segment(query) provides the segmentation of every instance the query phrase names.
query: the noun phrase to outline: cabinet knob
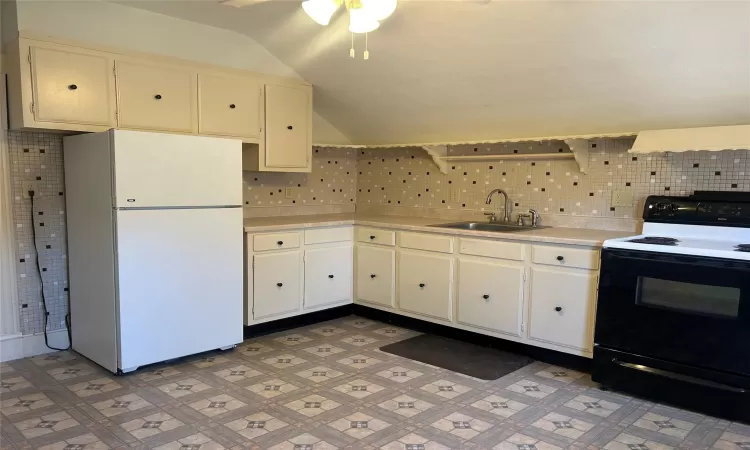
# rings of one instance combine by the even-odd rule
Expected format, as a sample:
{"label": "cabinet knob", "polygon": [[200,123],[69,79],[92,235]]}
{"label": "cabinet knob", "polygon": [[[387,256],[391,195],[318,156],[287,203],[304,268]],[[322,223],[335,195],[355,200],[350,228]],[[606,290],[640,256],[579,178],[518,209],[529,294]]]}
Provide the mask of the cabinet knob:
{"label": "cabinet knob", "polygon": [[163,99],[161,98],[163,97],[159,94],[157,94],[153,97],[157,100]]}
{"label": "cabinet knob", "polygon": [[76,90],[78,88],[76,84],[72,84],[68,86],[68,89],[71,90]]}
{"label": "cabinet knob", "polygon": [[328,275],[329,280],[330,279],[332,279],[335,277],[333,276],[335,275],[332,274]]}
{"label": "cabinet knob", "polygon": [[229,105],[230,109],[235,109],[236,107],[236,105],[235,104],[231,104]]}
{"label": "cabinet knob", "polygon": [[563,261],[564,259],[564,257],[562,256],[557,256],[556,260],[557,259],[559,261]]}
{"label": "cabinet knob", "polygon": [[377,237],[373,235],[372,235],[368,237],[372,240],[373,240]]}
{"label": "cabinet knob", "polygon": [[489,299],[490,296],[486,294],[482,296],[484,300],[485,298],[485,300]]}
{"label": "cabinet knob", "polygon": [[370,275],[372,279],[376,278],[376,275],[374,274],[372,274]]}
{"label": "cabinet knob", "polygon": [[420,288],[424,288],[425,286],[425,284],[424,283],[420,283],[419,286]]}
{"label": "cabinet knob", "polygon": [[555,306],[555,311],[560,312],[561,312],[563,308],[559,306],[557,306],[556,308]]}
{"label": "cabinet knob", "polygon": [[281,246],[283,245],[283,241],[277,241],[277,245]]}
{"label": "cabinet knob", "polygon": [[279,287],[282,287],[283,285],[283,283],[277,283],[278,288]]}
{"label": "cabinet knob", "polygon": [[292,130],[293,128],[294,127],[290,125],[288,126],[287,127],[288,130]]}

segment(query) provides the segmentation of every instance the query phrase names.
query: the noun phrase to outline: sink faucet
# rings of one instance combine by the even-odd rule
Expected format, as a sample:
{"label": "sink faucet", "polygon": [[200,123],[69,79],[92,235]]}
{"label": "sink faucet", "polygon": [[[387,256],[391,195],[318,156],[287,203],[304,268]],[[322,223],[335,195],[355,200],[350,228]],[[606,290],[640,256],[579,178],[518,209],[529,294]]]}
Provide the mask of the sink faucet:
{"label": "sink faucet", "polygon": [[[502,189],[493,189],[489,194],[486,200],[486,204],[491,204],[492,200],[492,196],[497,193],[503,194],[505,200],[504,205],[504,213],[503,222],[510,222],[510,204],[507,192]],[[493,222],[497,220],[494,213],[484,213],[487,215],[491,215],[490,221]]]}

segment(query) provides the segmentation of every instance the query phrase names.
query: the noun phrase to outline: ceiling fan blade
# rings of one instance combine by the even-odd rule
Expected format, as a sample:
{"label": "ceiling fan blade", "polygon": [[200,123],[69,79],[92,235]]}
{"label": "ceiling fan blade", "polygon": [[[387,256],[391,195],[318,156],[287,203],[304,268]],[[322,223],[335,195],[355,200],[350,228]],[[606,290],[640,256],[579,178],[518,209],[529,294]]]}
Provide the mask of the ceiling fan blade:
{"label": "ceiling fan blade", "polygon": [[223,0],[219,3],[226,6],[230,6],[238,8],[255,4],[262,3],[266,2],[271,0]]}

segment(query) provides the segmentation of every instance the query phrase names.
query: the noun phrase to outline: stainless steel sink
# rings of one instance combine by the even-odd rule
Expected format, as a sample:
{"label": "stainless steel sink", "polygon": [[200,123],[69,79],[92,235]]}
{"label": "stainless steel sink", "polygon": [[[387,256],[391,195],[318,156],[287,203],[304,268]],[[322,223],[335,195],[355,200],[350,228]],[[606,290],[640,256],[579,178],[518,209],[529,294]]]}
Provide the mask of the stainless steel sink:
{"label": "stainless steel sink", "polygon": [[526,226],[522,226],[505,223],[472,222],[471,222],[461,222],[457,223],[430,225],[434,227],[480,231],[503,232],[515,232],[528,231],[549,228],[549,227],[540,226],[534,227]]}

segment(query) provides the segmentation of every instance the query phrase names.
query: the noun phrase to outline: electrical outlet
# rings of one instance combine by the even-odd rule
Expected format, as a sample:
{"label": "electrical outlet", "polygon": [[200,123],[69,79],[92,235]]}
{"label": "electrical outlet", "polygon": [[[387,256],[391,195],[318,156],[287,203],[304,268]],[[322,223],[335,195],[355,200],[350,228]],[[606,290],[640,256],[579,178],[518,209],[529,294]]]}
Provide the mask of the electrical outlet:
{"label": "electrical outlet", "polygon": [[294,188],[292,187],[286,187],[284,192],[285,196],[286,199],[290,199],[293,198],[294,194]]}
{"label": "electrical outlet", "polygon": [[634,196],[632,191],[623,190],[619,191],[612,191],[611,206],[616,207],[632,207],[634,200]]}
{"label": "electrical outlet", "polygon": [[453,202],[458,202],[460,199],[460,188],[459,188],[455,186],[451,186],[450,189],[450,201]]}
{"label": "electrical outlet", "polygon": [[30,198],[29,191],[34,191],[34,196],[35,198],[40,196],[39,183],[35,180],[31,181],[24,181],[23,186],[22,193],[24,198]]}

